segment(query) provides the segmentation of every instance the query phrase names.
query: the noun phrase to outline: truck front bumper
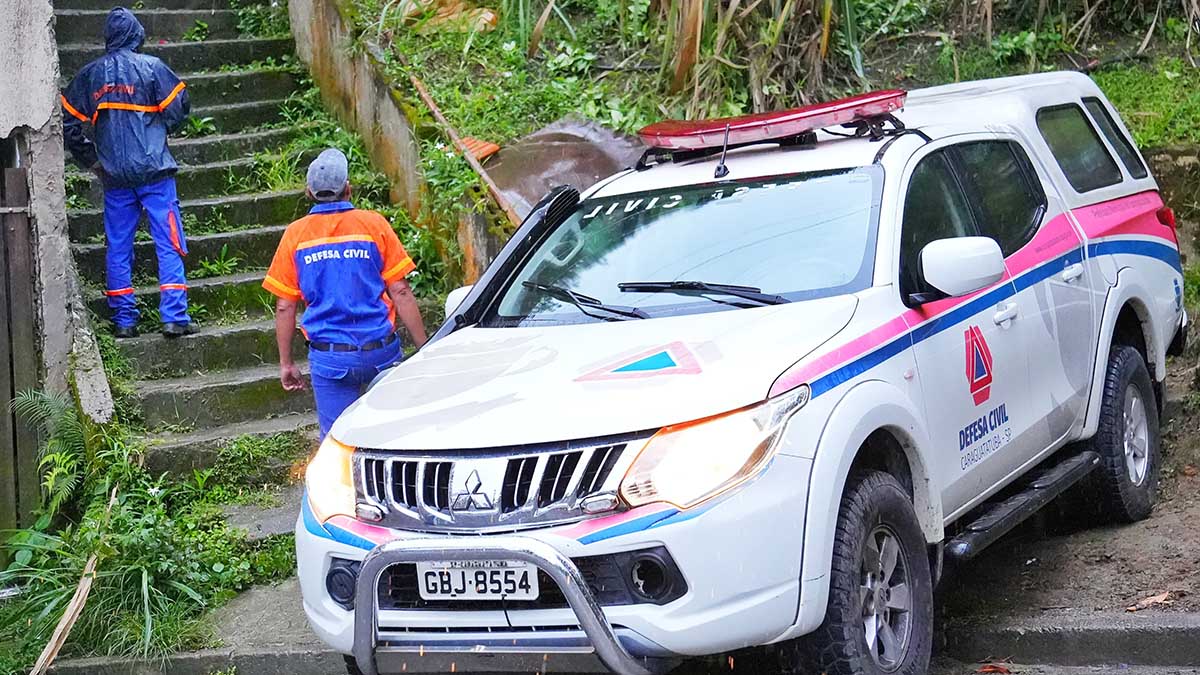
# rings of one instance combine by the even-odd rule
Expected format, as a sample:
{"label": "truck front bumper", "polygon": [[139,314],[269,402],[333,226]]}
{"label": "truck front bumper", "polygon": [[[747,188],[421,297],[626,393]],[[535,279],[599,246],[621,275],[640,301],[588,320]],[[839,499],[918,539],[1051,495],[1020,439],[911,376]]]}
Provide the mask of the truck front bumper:
{"label": "truck front bumper", "polygon": [[[647,659],[633,656],[625,649],[575,564],[558,550],[546,543],[523,536],[488,537],[484,545],[479,538],[447,537],[435,539],[395,541],[382,544],[373,549],[363,561],[356,592],[353,654],[359,668],[365,675],[378,675],[376,655],[410,654],[461,650],[453,645],[412,645],[389,641],[381,643],[375,603],[381,575],[392,564],[457,560],[466,561],[509,560],[533,564],[549,575],[560,588],[587,639],[574,645],[560,643],[541,646],[546,652],[593,653],[610,671],[624,675],[650,675],[653,671]],[[529,652],[532,646],[501,637],[490,644],[478,644],[471,649],[471,653]]]}

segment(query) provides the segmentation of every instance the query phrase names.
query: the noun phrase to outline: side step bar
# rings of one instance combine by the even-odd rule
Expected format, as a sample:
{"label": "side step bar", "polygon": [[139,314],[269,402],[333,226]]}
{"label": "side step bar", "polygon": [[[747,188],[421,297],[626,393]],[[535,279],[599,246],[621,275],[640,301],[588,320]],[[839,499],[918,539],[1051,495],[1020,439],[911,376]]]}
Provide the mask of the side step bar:
{"label": "side step bar", "polygon": [[991,506],[958,535],[946,543],[944,552],[947,562],[960,563],[969,560],[1086,476],[1099,464],[1100,456],[1092,451],[1085,451],[1061,461],[1057,464],[1032,472],[1032,477],[1025,489]]}

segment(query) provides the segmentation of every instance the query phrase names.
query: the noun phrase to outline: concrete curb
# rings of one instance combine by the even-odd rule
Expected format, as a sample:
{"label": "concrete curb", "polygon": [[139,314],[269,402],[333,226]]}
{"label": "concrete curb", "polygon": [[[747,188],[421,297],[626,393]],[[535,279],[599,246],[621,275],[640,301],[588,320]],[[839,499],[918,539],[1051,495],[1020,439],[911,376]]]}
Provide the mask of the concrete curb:
{"label": "concrete curb", "polygon": [[60,675],[159,675],[168,673],[172,675],[205,675],[235,667],[238,675],[332,675],[346,671],[342,655],[332,651],[319,649],[256,648],[252,649],[212,649],[173,655],[162,661],[145,661],[114,657],[100,657],[63,661],[54,666],[50,672]]}
{"label": "concrete curb", "polygon": [[1004,618],[989,623],[965,622],[946,627],[946,652],[969,663],[988,658],[1006,658],[1017,662],[1073,666],[1090,666],[1119,664],[1157,666],[1180,666],[1200,664],[1200,613],[1081,613],[1057,612],[1032,617]]}

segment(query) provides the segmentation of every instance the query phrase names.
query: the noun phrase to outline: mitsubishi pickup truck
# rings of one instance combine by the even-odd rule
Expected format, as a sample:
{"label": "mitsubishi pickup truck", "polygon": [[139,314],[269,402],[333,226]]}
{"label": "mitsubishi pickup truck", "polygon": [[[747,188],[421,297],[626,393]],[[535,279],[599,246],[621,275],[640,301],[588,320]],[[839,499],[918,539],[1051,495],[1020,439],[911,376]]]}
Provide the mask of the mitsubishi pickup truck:
{"label": "mitsubishi pickup truck", "polygon": [[450,294],[446,320],[427,346],[385,375],[336,422],[309,466],[296,540],[303,604],[312,628],[359,673],[489,670],[525,658],[524,672],[604,668],[627,675],[664,672],[685,659],[749,649],[770,664],[760,672],[917,675],[927,671],[933,638],[933,590],[944,570],[963,563],[1056,497],[1073,498],[1098,522],[1143,520],[1153,509],[1160,466],[1159,422],[1167,355],[1183,349],[1187,326],[1175,219],[1118,114],[1091,80],[1078,73],[1049,73],[909,91],[883,91],[787,111],[716,120],[659,122],[640,131],[648,149],[638,164],[584,190],[558,188],[541,200],[476,285]]}

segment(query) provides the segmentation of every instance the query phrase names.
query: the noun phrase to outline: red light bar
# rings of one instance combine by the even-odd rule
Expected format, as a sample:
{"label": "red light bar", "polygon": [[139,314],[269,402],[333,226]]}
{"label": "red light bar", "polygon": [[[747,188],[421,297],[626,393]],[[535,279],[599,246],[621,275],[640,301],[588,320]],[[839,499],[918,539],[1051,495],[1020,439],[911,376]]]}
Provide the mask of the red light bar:
{"label": "red light bar", "polygon": [[906,98],[906,92],[901,90],[887,90],[863,94],[827,103],[821,103],[783,111],[699,121],[671,120],[656,123],[645,127],[638,132],[643,142],[652,147],[680,151],[719,148],[724,145],[726,126],[729,128],[729,146],[735,146],[781,139],[800,135],[806,132],[887,114],[902,108]]}

